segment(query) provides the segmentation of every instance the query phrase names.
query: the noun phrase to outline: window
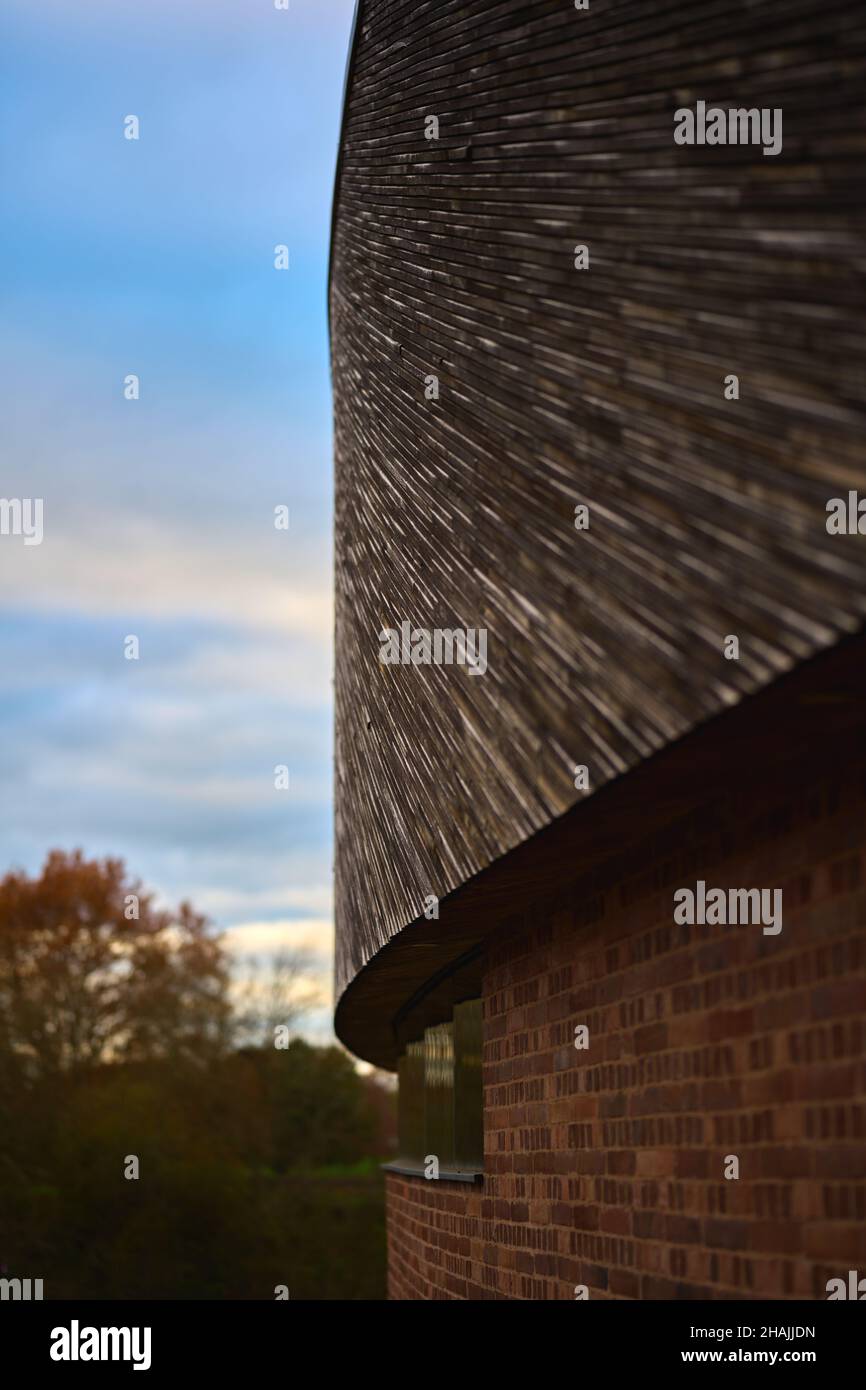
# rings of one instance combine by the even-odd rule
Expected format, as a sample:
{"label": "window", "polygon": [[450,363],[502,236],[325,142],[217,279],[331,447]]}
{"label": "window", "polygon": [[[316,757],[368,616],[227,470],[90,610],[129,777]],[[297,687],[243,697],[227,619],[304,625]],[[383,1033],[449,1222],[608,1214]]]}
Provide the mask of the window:
{"label": "window", "polygon": [[482,1035],[480,998],[455,1005],[451,1021],[426,1028],[423,1038],[408,1045],[398,1064],[399,1088],[398,1106],[400,1157],[394,1164],[385,1165],[398,1171],[424,1172],[431,1157],[437,1158],[441,1177],[475,1180],[483,1168],[483,1106],[481,1068]]}

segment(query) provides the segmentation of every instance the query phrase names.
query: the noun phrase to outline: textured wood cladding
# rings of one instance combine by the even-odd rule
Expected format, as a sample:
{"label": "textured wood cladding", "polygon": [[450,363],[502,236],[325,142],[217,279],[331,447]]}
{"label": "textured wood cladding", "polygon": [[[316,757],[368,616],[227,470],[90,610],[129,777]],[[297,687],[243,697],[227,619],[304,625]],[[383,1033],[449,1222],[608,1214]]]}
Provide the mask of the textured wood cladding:
{"label": "textured wood cladding", "polygon": [[[337,481],[337,993],[422,909],[427,893],[442,897],[575,803],[574,765],[588,766],[592,791],[863,622],[866,605],[866,538],[826,534],[827,499],[866,485],[864,466],[863,173],[866,150],[866,11],[860,3],[603,3],[577,13],[569,0],[436,0],[436,4],[365,0],[359,14],[342,139],[332,254],[331,309]],[[766,158],[759,147],[678,147],[673,141],[673,111],[701,99],[722,106],[783,108],[783,152]],[[475,678],[460,666],[381,666],[378,633],[405,620],[423,628],[487,628],[489,671]],[[740,661],[723,659],[725,635],[739,635]],[[574,530],[575,505],[589,505],[590,530]],[[740,400],[723,398],[728,373],[740,377]],[[589,246],[590,269],[574,269],[575,245]],[[439,118],[440,139],[425,140],[425,117]],[[425,399],[425,377],[439,377],[439,400]],[[408,973],[423,978],[423,945]]]}

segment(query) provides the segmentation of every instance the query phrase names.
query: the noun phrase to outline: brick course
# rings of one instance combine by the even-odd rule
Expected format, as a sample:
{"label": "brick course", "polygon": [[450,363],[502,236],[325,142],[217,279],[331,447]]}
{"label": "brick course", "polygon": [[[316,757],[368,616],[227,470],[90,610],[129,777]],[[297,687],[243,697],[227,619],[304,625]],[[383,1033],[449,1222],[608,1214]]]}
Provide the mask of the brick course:
{"label": "brick course", "polygon": [[[802,791],[772,798],[750,788],[652,840],[588,879],[559,889],[523,920],[506,922],[487,950],[483,974],[485,1178],[481,1189],[388,1174],[389,1295],[395,1299],[478,1298],[574,1299],[574,1285],[587,1284],[591,1298],[825,1298],[826,1280],[866,1264],[866,770],[862,760]],[[784,925],[778,937],[763,936],[759,926],[674,925],[673,891],[702,878],[713,887],[783,887]],[[739,1155],[740,1180],[723,1178],[726,1154]],[[591,1030],[588,1052],[572,1046],[577,1023]]]}

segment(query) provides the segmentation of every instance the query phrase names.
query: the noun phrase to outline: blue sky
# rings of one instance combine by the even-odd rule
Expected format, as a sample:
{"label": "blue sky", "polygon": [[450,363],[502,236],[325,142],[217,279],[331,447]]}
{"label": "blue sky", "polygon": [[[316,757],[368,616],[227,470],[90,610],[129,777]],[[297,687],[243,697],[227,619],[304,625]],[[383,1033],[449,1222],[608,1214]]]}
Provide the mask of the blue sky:
{"label": "blue sky", "polygon": [[[185,896],[228,929],[232,949],[263,951],[284,942],[314,948],[324,988],[331,990],[331,435],[325,299],[330,207],[352,0],[293,0],[287,13],[268,0],[39,0],[5,0],[0,21],[0,261],[3,283],[0,496],[44,498],[44,540],[38,547],[0,535],[0,866],[37,870],[50,846],[118,856],[168,903]],[[330,1011],[324,1003],[308,1031],[326,1037]],[[274,270],[274,246],[290,247],[291,270]],[[289,533],[274,529],[274,507],[290,508]],[[274,789],[276,764],[290,768],[290,791]],[[124,660],[126,635],[139,636],[140,660]],[[140,377],[140,400],[124,399],[124,378]],[[140,140],[124,139],[124,118],[139,117]]]}

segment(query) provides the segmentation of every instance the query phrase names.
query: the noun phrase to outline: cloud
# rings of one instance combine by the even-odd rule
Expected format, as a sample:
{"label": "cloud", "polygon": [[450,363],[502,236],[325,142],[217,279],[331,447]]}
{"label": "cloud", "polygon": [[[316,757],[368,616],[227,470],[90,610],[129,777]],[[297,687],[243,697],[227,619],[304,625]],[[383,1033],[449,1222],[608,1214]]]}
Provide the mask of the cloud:
{"label": "cloud", "polygon": [[333,952],[334,927],[331,920],[317,918],[303,918],[264,922],[246,922],[228,929],[224,932],[224,945],[233,956],[258,956],[273,957],[283,950],[305,950],[329,963]]}
{"label": "cloud", "polygon": [[[15,791],[0,804],[0,844],[4,860],[36,871],[48,846],[82,846],[88,854],[118,855],[169,903],[185,896],[221,924],[326,914],[330,911],[331,809],[331,717],[328,680],[329,654],[322,646],[286,639],[285,650],[278,636],[167,619],[142,629],[142,660],[135,664],[122,659],[120,629],[109,619],[24,612],[0,624],[0,713],[7,736],[0,747],[0,780]],[[289,767],[289,790],[274,787],[274,767]]]}
{"label": "cloud", "polygon": [[[17,340],[0,338],[0,359],[7,386],[4,426],[7,453],[2,482],[3,496],[42,498],[45,535],[40,546],[25,546],[19,537],[0,538],[0,606],[11,609],[114,615],[124,623],[135,617],[208,619],[223,625],[295,636],[324,650],[331,642],[330,432],[324,399],[308,389],[308,411],[271,385],[263,400],[243,380],[225,388],[205,374],[194,380],[177,366],[169,367],[152,345],[153,373],[144,372],[135,351],[91,356],[74,364],[26,336]],[[121,387],[131,357],[142,374],[142,401],[124,401]],[[275,508],[289,507],[289,530],[275,528]],[[255,659],[258,666],[267,658],[263,646]]]}
{"label": "cloud", "polygon": [[[291,541],[285,541],[282,566],[269,518],[263,518],[259,534],[240,537],[224,528],[222,535],[201,534],[135,518],[84,518],[79,526],[66,526],[51,515],[50,503],[45,509],[45,538],[40,546],[27,547],[8,536],[0,546],[0,586],[5,606],[54,612],[85,612],[91,615],[116,615],[125,628],[137,618],[205,618],[302,637],[322,649],[329,645],[333,621],[332,600],[327,571],[321,560],[305,569],[304,558],[291,551]],[[257,660],[267,662],[267,654],[261,649]],[[211,663],[219,660],[216,651],[210,652]]]}
{"label": "cloud", "polygon": [[[253,889],[245,892],[235,888],[223,889],[202,889],[196,900],[201,909],[220,920],[232,919],[259,910],[275,913],[290,911],[311,911],[321,914],[311,918],[281,919],[273,923],[266,921],[256,924],[264,930],[273,927],[280,932],[287,926],[294,926],[295,921],[320,923],[324,920],[330,923],[333,895],[330,885],[309,884],[302,887],[277,887],[269,889]],[[246,922],[230,930],[244,930],[250,925]]]}

